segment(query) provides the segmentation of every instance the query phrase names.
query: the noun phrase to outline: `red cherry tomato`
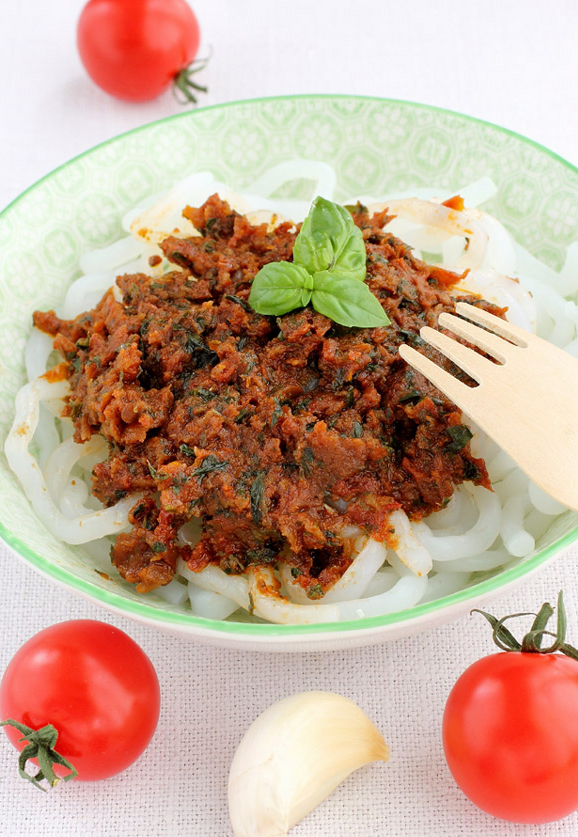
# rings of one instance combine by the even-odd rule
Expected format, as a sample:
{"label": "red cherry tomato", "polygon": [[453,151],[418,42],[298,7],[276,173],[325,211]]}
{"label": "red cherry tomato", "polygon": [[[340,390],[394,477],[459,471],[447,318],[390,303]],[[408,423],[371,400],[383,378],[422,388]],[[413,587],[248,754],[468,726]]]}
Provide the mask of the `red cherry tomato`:
{"label": "red cherry tomato", "polygon": [[514,651],[494,654],[475,662],[460,677],[449,695],[443,719],[443,744],[448,765],[457,783],[471,801],[488,813],[513,822],[539,824],[559,819],[578,809],[578,662],[568,656]]}
{"label": "red cherry tomato", "polygon": [[85,69],[96,84],[115,97],[136,102],[154,98],[161,94],[194,59],[198,49],[200,37],[197,19],[185,0],[89,0],[79,18],[77,30],[77,45]]}
{"label": "red cherry tomato", "polygon": [[[157,725],[160,703],[160,691],[155,668],[140,647],[121,630],[99,621],[77,620],[57,624],[38,633],[25,643],[10,661],[0,684],[0,720],[13,719],[35,730],[51,723],[59,734],[54,749],[71,762],[78,772],[78,780],[104,779],[118,773],[135,761],[148,745]],[[15,747],[22,750],[26,743],[19,741],[23,734],[6,725],[4,729]],[[61,776],[69,772],[57,766],[54,771]]]}

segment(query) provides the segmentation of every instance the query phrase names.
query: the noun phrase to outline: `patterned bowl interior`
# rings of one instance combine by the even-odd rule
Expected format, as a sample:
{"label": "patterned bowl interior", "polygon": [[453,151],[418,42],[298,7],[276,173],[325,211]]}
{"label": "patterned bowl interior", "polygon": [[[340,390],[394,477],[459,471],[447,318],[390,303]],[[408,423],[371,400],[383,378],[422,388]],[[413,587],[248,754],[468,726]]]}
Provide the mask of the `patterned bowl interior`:
{"label": "patterned bowl interior", "polygon": [[[532,253],[558,270],[562,266],[567,245],[578,237],[578,172],[568,163],[540,146],[498,127],[454,113],[405,102],[344,96],[301,96],[241,102],[186,113],[144,127],[107,142],[74,159],[35,184],[0,215],[0,441],[2,445],[13,418],[14,395],[24,380],[23,351],[34,309],[52,307],[60,301],[68,284],[79,275],[78,259],[83,252],[111,243],[121,234],[121,215],[147,194],[166,189],[189,173],[207,169],[234,188],[245,187],[275,163],[296,158],[328,161],[338,175],[337,200],[363,193],[378,195],[425,185],[453,189],[487,175],[499,185],[499,193],[487,206]],[[0,456],[0,535],[24,558],[45,573],[103,603],[143,618],[188,629],[201,624],[221,631],[267,635],[334,630],[337,626],[298,627],[199,620],[184,609],[172,607],[153,594],[144,598],[122,581],[101,579],[81,550],[58,542],[35,517],[2,452]],[[577,515],[568,513],[555,521],[534,555],[508,570],[478,578],[475,592],[491,591],[527,572],[578,537]],[[339,624],[340,630],[385,625],[440,609],[474,593],[471,589],[390,617]],[[283,188],[284,196],[306,198],[312,183],[297,180]]]}

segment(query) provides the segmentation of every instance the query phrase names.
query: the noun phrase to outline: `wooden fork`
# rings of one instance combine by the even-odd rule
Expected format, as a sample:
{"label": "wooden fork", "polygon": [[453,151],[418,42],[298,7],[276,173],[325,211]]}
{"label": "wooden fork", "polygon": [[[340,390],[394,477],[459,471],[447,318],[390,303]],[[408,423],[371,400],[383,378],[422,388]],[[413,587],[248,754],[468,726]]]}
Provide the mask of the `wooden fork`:
{"label": "wooden fork", "polygon": [[[399,353],[406,362],[426,377],[512,457],[529,478],[550,495],[568,507],[578,511],[578,359],[542,339],[479,308],[459,301],[455,311],[467,319],[444,313],[439,316],[439,325],[479,348],[497,360],[497,364],[437,330],[425,325],[420,331],[421,337],[478,382],[478,386],[469,387],[410,346],[404,344],[399,347]],[[485,327],[480,328],[468,320]]]}

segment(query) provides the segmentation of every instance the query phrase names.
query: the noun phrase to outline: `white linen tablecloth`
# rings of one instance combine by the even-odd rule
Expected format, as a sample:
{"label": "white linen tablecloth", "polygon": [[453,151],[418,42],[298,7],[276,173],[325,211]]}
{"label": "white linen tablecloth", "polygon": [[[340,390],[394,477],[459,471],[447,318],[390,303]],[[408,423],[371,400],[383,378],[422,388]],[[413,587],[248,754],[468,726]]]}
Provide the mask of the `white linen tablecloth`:
{"label": "white linen tablecloth", "polygon": [[[493,650],[489,629],[481,616],[472,616],[412,638],[370,648],[330,653],[267,655],[211,649],[111,615],[34,573],[0,545],[0,673],[26,638],[52,623],[71,618],[105,619],[128,632],[152,658],[163,688],[161,720],[153,741],[139,762],[117,778],[98,783],[70,783],[44,795],[17,777],[15,750],[0,736],[0,834],[9,837],[176,837],[231,837],[225,794],[228,769],[235,748],[249,723],[274,700],[304,689],[330,689],[354,699],[381,728],[392,751],[391,762],[359,770],[292,832],[297,837],[417,837],[487,835],[492,837],[578,835],[578,814],[544,827],[510,825],[481,813],[457,790],[444,761],[440,732],[443,707],[452,684],[469,663]],[[361,5],[329,0],[295,0],[290,4],[198,0],[195,5],[203,33],[202,55],[211,47],[214,54],[202,78],[211,88],[203,104],[267,95],[314,92],[356,93],[415,100],[466,112],[523,133],[578,163],[578,116],[576,105],[578,5],[572,0],[487,0],[483,3],[464,0],[367,0]],[[74,29],[82,4],[79,0],[22,1],[2,4],[0,64],[0,208],[59,163],[113,135],[179,111],[170,93],[151,103],[133,106],[107,97],[86,78],[75,50]],[[569,641],[578,643],[578,547],[574,548],[489,608],[501,614],[535,608],[564,588],[569,618]]]}

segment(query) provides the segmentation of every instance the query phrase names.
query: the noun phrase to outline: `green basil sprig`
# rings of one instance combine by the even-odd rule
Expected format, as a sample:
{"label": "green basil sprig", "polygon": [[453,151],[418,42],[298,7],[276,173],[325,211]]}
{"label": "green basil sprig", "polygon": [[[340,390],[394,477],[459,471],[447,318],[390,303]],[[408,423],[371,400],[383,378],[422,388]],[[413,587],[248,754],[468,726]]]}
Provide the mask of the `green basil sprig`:
{"label": "green basil sprig", "polygon": [[364,281],[366,273],[366,252],[362,232],[354,223],[348,211],[341,206],[317,196],[295,242],[292,262],[273,262],[264,266],[254,278],[248,301],[254,310],[261,314],[279,316],[311,303],[315,310],[342,325],[350,327],[376,327],[389,325],[390,321],[377,298],[373,295]]}

